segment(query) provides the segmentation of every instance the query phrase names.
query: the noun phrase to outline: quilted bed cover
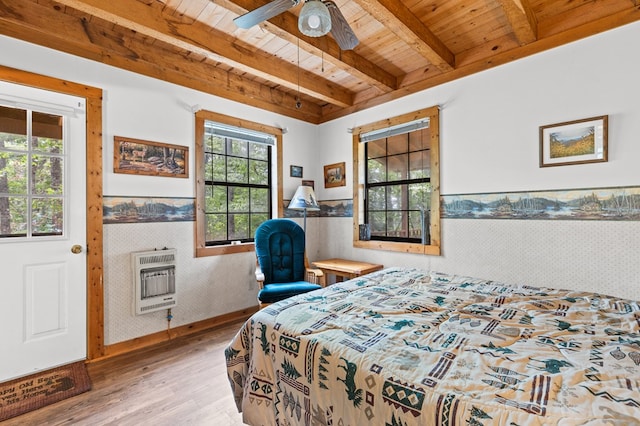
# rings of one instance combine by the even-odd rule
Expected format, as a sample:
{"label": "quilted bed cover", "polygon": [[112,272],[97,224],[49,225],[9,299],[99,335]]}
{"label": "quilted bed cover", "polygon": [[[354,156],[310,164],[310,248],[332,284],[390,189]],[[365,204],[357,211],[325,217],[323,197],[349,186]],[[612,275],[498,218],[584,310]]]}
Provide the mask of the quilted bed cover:
{"label": "quilted bed cover", "polygon": [[479,279],[406,268],[391,268],[273,304],[251,316],[226,349],[227,371],[235,401],[245,423],[252,425],[375,425],[398,426],[423,425],[640,425],[640,309],[638,302],[592,293],[506,284]]}

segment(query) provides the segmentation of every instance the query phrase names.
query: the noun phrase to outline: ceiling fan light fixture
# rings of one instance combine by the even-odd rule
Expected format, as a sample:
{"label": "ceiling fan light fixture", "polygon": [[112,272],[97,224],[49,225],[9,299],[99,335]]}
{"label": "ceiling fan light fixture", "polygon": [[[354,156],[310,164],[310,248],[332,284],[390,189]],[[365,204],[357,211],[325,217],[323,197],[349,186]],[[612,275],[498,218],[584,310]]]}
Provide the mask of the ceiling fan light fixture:
{"label": "ceiling fan light fixture", "polygon": [[326,5],[321,0],[306,0],[300,12],[298,23],[299,30],[305,35],[312,37],[320,37],[326,35],[331,29],[331,19],[329,11]]}

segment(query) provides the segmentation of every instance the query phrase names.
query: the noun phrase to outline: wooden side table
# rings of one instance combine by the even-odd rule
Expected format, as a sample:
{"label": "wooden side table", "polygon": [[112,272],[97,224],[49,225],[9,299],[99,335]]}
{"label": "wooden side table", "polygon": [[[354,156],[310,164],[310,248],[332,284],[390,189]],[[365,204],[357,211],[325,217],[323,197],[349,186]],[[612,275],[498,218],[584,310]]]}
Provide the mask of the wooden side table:
{"label": "wooden side table", "polygon": [[382,269],[384,265],[349,260],[337,258],[329,259],[312,262],[313,266],[323,271],[324,275],[323,280],[323,287],[326,286],[326,274],[332,274],[336,276],[336,282],[340,282],[344,279],[350,279]]}

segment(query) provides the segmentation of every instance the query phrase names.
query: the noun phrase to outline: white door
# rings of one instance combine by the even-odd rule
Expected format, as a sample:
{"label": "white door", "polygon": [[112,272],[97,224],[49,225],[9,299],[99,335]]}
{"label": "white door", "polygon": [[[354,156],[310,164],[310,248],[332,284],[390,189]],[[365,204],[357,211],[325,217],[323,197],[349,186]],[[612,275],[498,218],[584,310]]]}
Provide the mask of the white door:
{"label": "white door", "polygon": [[8,83],[0,81],[0,382],[86,358],[86,209],[85,180],[86,120],[85,99]]}

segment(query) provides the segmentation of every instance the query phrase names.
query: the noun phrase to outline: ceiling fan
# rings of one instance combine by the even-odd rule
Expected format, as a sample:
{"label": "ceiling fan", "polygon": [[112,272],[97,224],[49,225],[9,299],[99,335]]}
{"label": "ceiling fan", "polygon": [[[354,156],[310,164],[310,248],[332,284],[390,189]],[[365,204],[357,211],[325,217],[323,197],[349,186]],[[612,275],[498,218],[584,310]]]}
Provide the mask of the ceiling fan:
{"label": "ceiling fan", "polygon": [[[298,25],[300,31],[304,34],[311,37],[320,37],[330,32],[342,50],[350,50],[357,46],[359,41],[343,15],[335,3],[330,0],[305,0],[299,16]],[[270,19],[299,4],[301,0],[274,0],[269,3],[246,13],[234,19],[235,24],[241,28],[247,29],[266,20]]]}

